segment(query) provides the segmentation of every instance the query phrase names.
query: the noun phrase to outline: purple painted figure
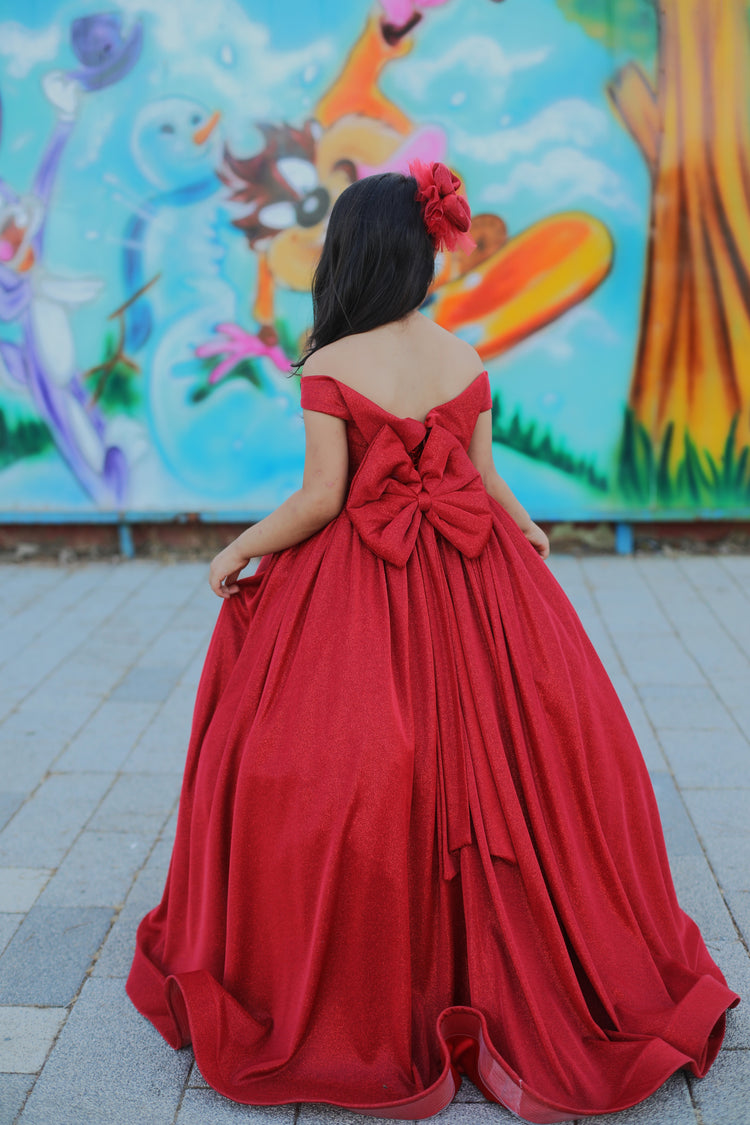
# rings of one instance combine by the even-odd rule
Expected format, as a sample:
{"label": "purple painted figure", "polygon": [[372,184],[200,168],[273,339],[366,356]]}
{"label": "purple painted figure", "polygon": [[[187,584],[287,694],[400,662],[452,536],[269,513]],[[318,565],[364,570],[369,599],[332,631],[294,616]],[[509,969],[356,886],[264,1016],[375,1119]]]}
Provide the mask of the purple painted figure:
{"label": "purple painted figure", "polygon": [[61,157],[74,125],[84,91],[100,89],[121,79],[131,70],[141,53],[142,25],[136,24],[126,38],[122,36],[120,16],[96,15],[74,21],[71,30],[72,46],[81,66],[72,74],[56,71],[44,76],[44,93],[57,111],[58,120],[40,162],[30,193],[22,198],[0,178],[0,321],[20,325],[21,342],[0,341],[0,362],[11,379],[25,387],[49,429],[59,452],[83,488],[99,506],[123,507],[128,483],[128,465],[123,449],[107,442],[105,422],[100,410],[90,402],[76,366],[70,311],[98,294],[101,282],[92,278],[71,279],[52,275],[43,265],[45,222]]}

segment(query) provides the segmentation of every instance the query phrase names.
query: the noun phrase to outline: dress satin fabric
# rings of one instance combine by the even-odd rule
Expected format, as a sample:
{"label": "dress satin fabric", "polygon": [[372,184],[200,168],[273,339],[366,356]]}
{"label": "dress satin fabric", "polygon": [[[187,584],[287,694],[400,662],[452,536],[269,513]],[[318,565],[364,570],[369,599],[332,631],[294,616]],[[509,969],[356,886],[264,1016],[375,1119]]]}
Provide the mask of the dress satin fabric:
{"label": "dress satin fabric", "polygon": [[302,544],[267,557],[221,609],[199,685],[172,858],[162,902],[142,920],[127,989],[133,1002],[175,1049],[191,1043],[202,1075],[219,1093],[241,1103],[326,1102],[376,1116],[419,1120],[446,1107],[466,1073],[490,1099],[539,1125],[625,1108],[647,1097],[681,1066],[704,1076],[720,1048],[727,1009],[738,1002],[674,894],[655,798],[639,748],[611,683],[557,581],[509,516],[486,492],[466,452],[479,413],[490,408],[489,381],[483,372],[456,398],[431,410],[425,421],[395,417],[346,385],[325,376],[302,377],[302,406],[346,420],[350,463],[349,495],[340,515]]}

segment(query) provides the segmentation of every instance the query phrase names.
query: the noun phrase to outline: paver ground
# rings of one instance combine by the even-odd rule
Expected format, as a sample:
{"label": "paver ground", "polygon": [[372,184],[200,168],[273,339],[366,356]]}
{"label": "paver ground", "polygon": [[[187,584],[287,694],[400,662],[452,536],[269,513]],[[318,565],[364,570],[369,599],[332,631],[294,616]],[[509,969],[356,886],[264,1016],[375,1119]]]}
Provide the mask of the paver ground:
{"label": "paver ground", "polygon": [[[218,1125],[242,1121],[265,1125],[357,1125],[366,1119],[325,1106],[242,1107],[207,1089],[188,1048],[175,1054],[132,1008],[124,992],[137,922],[158,901],[166,874],[195,689],[219,603],[209,591],[203,564],[136,561],[50,566],[26,563],[0,565],[0,1125]],[[713,954],[736,991],[750,997],[750,557],[559,557],[549,563],[581,616],[630,716],[654,782],[680,901],[700,925]],[[708,1078],[696,1082],[680,1071],[647,1103],[605,1120],[613,1125],[739,1125],[750,1120],[750,1004],[729,1013],[726,1043]],[[517,1120],[465,1083],[454,1103],[435,1120],[450,1125],[486,1125]]]}

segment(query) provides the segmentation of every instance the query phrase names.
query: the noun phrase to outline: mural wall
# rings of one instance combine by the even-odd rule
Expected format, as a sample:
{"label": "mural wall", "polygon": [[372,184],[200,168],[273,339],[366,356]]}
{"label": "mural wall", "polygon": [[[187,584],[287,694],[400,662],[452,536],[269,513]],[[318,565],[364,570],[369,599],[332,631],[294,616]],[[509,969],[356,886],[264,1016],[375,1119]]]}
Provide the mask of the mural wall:
{"label": "mural wall", "polygon": [[321,0],[30,0],[0,0],[0,513],[202,512],[264,514],[300,483],[303,449],[298,379],[290,374],[311,320],[309,286],[332,203],[352,180],[382,169],[405,170],[411,158],[444,159],[463,178],[473,211],[476,250],[441,258],[426,311],[477,347],[491,375],[497,467],[538,519],[750,514],[750,23],[747,0]]}

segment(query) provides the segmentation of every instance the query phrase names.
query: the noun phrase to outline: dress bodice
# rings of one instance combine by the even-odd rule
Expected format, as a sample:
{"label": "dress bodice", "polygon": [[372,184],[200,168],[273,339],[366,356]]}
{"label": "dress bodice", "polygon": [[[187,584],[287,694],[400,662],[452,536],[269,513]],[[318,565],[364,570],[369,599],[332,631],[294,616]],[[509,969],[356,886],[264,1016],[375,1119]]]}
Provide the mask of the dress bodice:
{"label": "dress bodice", "polygon": [[491,408],[491,397],[488,374],[484,370],[464,390],[448,401],[432,408],[423,421],[413,418],[394,415],[359,392],[329,376],[321,375],[302,376],[301,385],[302,408],[333,415],[347,421],[351,476],[356,471],[367,448],[383,425],[388,425],[398,436],[408,451],[415,449],[424,441],[429,430],[438,425],[452,432],[463,447],[467,450],[479,414]]}
{"label": "dress bodice", "polygon": [[302,407],[332,415],[347,421],[350,485],[345,511],[364,542],[384,560],[403,567],[412,552],[423,519],[469,558],[478,555],[486,544],[493,524],[487,497],[480,477],[467,452],[479,413],[491,407],[488,373],[482,372],[456,397],[431,409],[423,421],[394,415],[354,389],[328,376],[305,376],[302,380]]}

